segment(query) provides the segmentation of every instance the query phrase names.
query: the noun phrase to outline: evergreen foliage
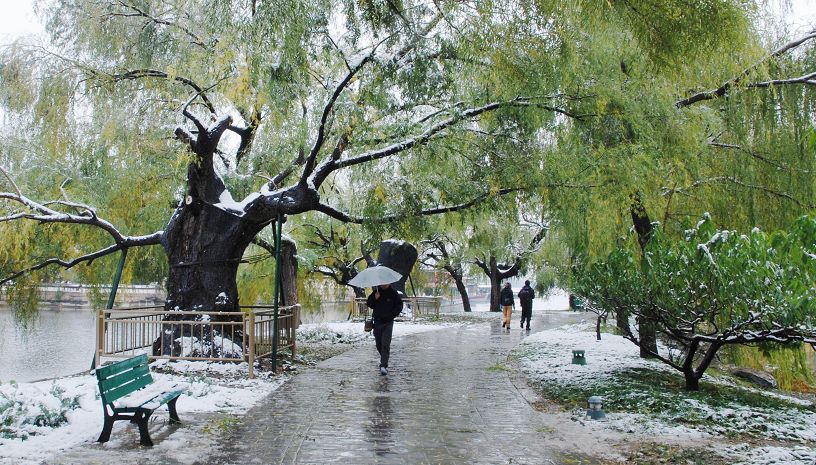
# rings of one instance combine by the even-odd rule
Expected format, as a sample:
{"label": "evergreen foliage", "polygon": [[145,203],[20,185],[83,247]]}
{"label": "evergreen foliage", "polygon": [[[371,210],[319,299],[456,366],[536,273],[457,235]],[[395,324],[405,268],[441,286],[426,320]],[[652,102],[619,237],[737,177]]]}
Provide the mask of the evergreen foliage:
{"label": "evergreen foliage", "polygon": [[[816,321],[813,316],[816,305],[816,259],[812,252],[816,246],[816,219],[808,217],[799,218],[789,230],[766,234],[755,228],[748,234],[740,234],[732,230],[717,230],[708,215],[694,227],[686,231],[682,240],[671,240],[658,230],[648,245],[643,261],[637,260],[627,249],[621,248],[612,252],[607,259],[588,266],[576,281],[576,290],[594,305],[614,311],[622,310],[639,318],[653,320],[669,345],[669,352],[652,355],[685,374],[687,389],[697,390],[700,378],[710,365],[719,349],[726,345],[737,344],[816,342]],[[637,332],[631,331],[623,335],[636,343],[640,343]]]}

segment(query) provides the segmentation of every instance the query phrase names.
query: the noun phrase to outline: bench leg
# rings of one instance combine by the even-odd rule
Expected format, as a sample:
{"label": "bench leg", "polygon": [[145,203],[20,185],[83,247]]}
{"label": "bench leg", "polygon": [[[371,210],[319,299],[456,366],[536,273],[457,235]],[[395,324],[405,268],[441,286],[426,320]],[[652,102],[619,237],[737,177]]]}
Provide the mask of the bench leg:
{"label": "bench leg", "polygon": [[170,424],[178,423],[182,423],[181,422],[177,414],[176,407],[176,402],[178,398],[177,396],[176,398],[175,398],[168,402],[168,407],[170,419]]}
{"label": "bench leg", "polygon": [[113,417],[111,417],[106,414],[104,418],[104,422],[103,429],[101,434],[97,440],[97,442],[103,443],[109,441],[114,421]]}
{"label": "bench leg", "polygon": [[140,436],[140,444],[144,446],[152,447],[153,443],[149,435],[148,426],[148,422],[151,415],[153,411],[138,411],[135,415],[132,421],[133,422],[138,424]]}

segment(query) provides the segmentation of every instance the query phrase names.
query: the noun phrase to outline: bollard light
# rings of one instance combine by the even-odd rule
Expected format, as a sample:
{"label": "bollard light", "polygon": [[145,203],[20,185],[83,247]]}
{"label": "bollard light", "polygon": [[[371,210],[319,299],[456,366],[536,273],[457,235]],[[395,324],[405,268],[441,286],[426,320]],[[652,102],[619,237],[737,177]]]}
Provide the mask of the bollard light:
{"label": "bollard light", "polygon": [[572,353],[573,355],[572,360],[572,364],[585,365],[586,365],[585,352],[584,350],[573,350]]}
{"label": "bollard light", "polygon": [[599,420],[605,418],[605,414],[602,410],[602,406],[603,402],[601,397],[597,396],[591,396],[588,400],[587,416],[591,419],[595,420]]}

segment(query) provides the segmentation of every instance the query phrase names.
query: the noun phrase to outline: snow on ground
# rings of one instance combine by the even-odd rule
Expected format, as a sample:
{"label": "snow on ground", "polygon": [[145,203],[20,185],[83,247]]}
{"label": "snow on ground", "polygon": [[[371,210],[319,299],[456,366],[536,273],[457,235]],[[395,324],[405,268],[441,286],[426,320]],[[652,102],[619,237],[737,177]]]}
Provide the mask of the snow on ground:
{"label": "snow on ground", "polygon": [[[98,395],[96,377],[91,373],[41,382],[0,385],[0,464],[38,463],[61,451],[80,444],[95,441],[102,429],[102,405]],[[247,364],[225,365],[208,364],[204,362],[169,362],[162,360],[151,364],[155,384],[161,385],[186,384],[186,390],[176,403],[180,416],[205,412],[241,413],[279,387],[287,377],[261,377],[251,380],[247,378]],[[117,433],[129,422],[119,421],[115,423],[112,439],[118,439]],[[165,417],[167,408],[163,407],[156,412],[155,417]],[[159,373],[156,369],[172,369],[173,373]]]}
{"label": "snow on ground", "polygon": [[[60,452],[85,443],[93,443],[101,432],[103,415],[95,376],[90,373],[52,380],[29,383],[0,384],[0,465],[39,463]],[[247,363],[233,364],[219,364],[200,361],[185,361],[171,362],[160,360],[151,364],[151,369],[156,385],[167,387],[182,383],[186,389],[177,402],[177,409],[182,420],[197,413],[241,414],[281,385],[288,378],[284,376],[271,377],[268,373],[255,371],[259,378],[249,380]],[[335,344],[373,340],[371,333],[364,333],[362,322],[336,322],[301,326],[298,330],[298,341]],[[179,429],[156,443],[156,447],[177,451],[177,455],[182,454],[191,433]],[[444,328],[451,324],[428,324],[408,322],[396,322],[393,335],[397,337]],[[107,447],[118,447],[124,441],[138,441],[138,435],[118,434],[129,422],[117,421]],[[166,417],[166,407],[161,407],[151,420]]]}
{"label": "snow on ground", "polygon": [[[744,464],[764,464],[811,465],[816,462],[816,450],[811,447],[816,440],[816,414],[796,408],[758,408],[734,403],[727,406],[713,406],[685,396],[679,391],[673,401],[687,412],[688,417],[703,418],[708,421],[695,425],[683,425],[666,418],[636,413],[608,413],[605,421],[586,421],[584,409],[576,409],[571,418],[596,431],[612,429],[641,439],[668,438],[681,441],[750,432],[756,437],[763,437],[770,440],[786,440],[811,446],[771,447],[744,446],[740,448],[718,447],[720,452]],[[618,373],[639,368],[672,373],[679,376],[676,371],[659,362],[640,358],[638,347],[622,337],[604,333],[601,341],[597,341],[592,323],[584,322],[536,333],[526,338],[515,350],[521,369],[532,382],[544,386],[583,387],[592,390],[597,386],[597,394],[603,397],[604,387]],[[778,393],[761,392],[764,395],[802,406],[801,400]],[[585,350],[586,365],[571,364],[573,349]],[[704,381],[735,386],[731,381],[723,381],[706,375]],[[645,398],[633,392],[632,402],[648,401],[648,393]]]}
{"label": "snow on ground", "polygon": [[738,461],[734,465],[813,465],[816,461],[816,449],[802,446],[786,447],[782,447],[768,446],[755,448],[747,444],[746,443],[724,449],[733,459]]}
{"label": "snow on ground", "polygon": [[[374,341],[373,332],[363,332],[363,322],[334,322],[314,324],[305,324],[300,326],[297,331],[297,342],[322,343],[320,342],[331,343],[351,344],[367,340]],[[418,333],[436,330],[457,325],[456,323],[435,323],[433,324],[398,321],[394,324],[392,337],[396,338]]]}

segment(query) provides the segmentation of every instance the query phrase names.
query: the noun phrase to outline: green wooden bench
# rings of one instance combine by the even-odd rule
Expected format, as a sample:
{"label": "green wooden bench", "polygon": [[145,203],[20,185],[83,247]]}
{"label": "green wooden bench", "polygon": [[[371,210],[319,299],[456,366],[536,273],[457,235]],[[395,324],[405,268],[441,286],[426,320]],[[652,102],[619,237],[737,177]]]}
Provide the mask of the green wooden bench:
{"label": "green wooden bench", "polygon": [[97,441],[108,442],[114,422],[118,420],[127,420],[138,425],[140,434],[140,444],[147,446],[153,446],[148,430],[148,421],[154,410],[166,403],[168,406],[171,423],[180,423],[175,406],[178,397],[183,393],[185,389],[175,389],[162,392],[146,388],[154,382],[148,368],[148,358],[145,353],[125,360],[101,367],[96,369],[96,375],[104,413],[104,423],[103,430]]}

